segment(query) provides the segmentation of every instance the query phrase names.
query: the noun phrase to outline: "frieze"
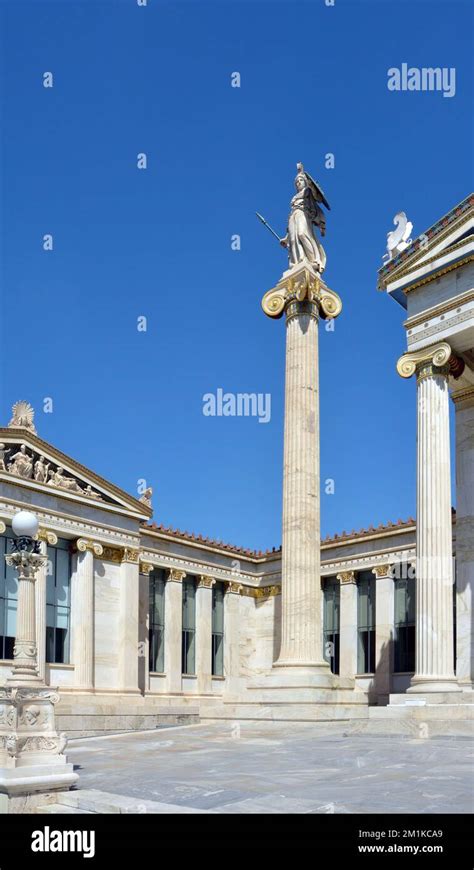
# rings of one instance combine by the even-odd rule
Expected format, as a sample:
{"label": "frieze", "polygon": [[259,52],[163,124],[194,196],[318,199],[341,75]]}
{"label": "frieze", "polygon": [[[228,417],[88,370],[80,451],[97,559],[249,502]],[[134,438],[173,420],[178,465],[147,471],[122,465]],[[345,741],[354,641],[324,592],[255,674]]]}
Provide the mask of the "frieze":
{"label": "frieze", "polygon": [[[110,541],[109,546],[117,545],[122,547],[127,546],[136,547],[138,543],[137,537],[115,529],[111,530],[104,526],[88,523],[76,518],[72,518],[64,517],[60,514],[45,513],[35,508],[35,512],[41,525],[49,526],[53,525],[56,531],[61,535],[65,533],[77,537],[81,536],[94,538],[99,536],[102,540],[107,535]],[[12,518],[16,512],[16,506],[13,508],[11,503],[5,502],[0,502],[0,514],[6,517]]]}

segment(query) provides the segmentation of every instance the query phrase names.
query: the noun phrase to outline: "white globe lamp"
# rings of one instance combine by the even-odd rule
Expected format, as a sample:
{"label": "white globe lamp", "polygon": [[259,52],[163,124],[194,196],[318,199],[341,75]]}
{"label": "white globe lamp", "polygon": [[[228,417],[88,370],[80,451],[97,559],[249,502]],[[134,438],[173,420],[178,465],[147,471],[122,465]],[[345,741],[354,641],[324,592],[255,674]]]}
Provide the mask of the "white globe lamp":
{"label": "white globe lamp", "polygon": [[34,514],[28,511],[21,511],[14,515],[12,522],[12,527],[13,531],[17,537],[27,537],[32,538],[37,534],[39,526],[38,520]]}

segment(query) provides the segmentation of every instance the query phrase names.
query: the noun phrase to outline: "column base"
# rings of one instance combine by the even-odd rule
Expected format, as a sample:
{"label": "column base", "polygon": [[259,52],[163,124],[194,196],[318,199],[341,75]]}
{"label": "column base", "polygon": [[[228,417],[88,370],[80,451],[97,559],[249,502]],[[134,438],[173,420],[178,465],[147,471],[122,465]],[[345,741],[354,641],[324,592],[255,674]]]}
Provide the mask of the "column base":
{"label": "column base", "polygon": [[406,691],[411,694],[439,693],[454,692],[460,692],[461,688],[455,677],[451,677],[434,676],[432,677],[416,676],[412,678],[410,686]]}

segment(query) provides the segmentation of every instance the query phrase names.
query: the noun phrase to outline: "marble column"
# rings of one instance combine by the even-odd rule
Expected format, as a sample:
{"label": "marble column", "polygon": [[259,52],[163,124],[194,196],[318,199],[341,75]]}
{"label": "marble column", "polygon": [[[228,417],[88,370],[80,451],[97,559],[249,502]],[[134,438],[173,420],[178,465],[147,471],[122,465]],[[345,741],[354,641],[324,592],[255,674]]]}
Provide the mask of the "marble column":
{"label": "marble column", "polygon": [[329,673],[329,664],[323,660],[322,644],[320,570],[320,514],[318,348],[318,306],[314,303],[294,303],[286,308],[286,355],[282,554],[282,641],[277,666],[308,666]]}
{"label": "marble column", "polygon": [[229,581],[225,586],[224,607],[224,662],[225,690],[227,697],[238,696],[240,689],[240,645],[239,636],[240,614],[240,595],[243,585],[235,581]]}
{"label": "marble column", "polygon": [[165,666],[167,691],[172,694],[181,693],[182,689],[182,603],[183,598],[182,589],[182,582],[186,575],[184,571],[176,569],[170,569],[165,587]]}
{"label": "marble column", "polygon": [[206,575],[201,575],[197,582],[196,595],[196,663],[197,689],[199,694],[207,694],[211,692],[212,686],[212,588],[215,583],[215,579]]}
{"label": "marble column", "polygon": [[81,538],[75,542],[76,556],[72,584],[74,588],[72,599],[72,623],[74,627],[72,635],[72,641],[75,688],[82,690],[91,690],[94,685],[94,555],[101,556],[103,552],[103,546],[97,542]]}
{"label": "marble column", "polygon": [[280,654],[273,668],[285,668],[289,679],[306,673],[314,687],[333,687],[334,681],[329,665],[323,658],[321,617],[322,595],[320,576],[320,471],[318,325],[319,316],[335,318],[343,306],[339,297],[325,285],[319,275],[304,261],[286,272],[276,287],[265,295],[262,301],[263,311],[270,317],[280,317],[284,312],[286,321],[286,357],[282,529],[282,621]]}
{"label": "marble column", "polygon": [[354,678],[357,672],[357,583],[355,571],[344,571],[337,575],[340,585],[340,613],[339,666],[340,676]]}
{"label": "marble column", "polygon": [[145,693],[150,690],[149,661],[149,638],[150,616],[149,610],[150,604],[150,576],[154,567],[151,563],[147,563],[140,561],[139,566],[139,643],[138,647],[139,687],[141,692]]}
{"label": "marble column", "polygon": [[120,585],[119,630],[118,644],[119,650],[119,683],[121,691],[131,694],[139,694],[139,549],[125,548],[122,555]]}
{"label": "marble column", "polygon": [[379,704],[387,704],[389,699],[393,669],[394,617],[394,579],[392,573],[392,566],[388,564],[375,566],[372,570],[376,578],[376,604],[375,657],[375,693]]}
{"label": "marble column", "polygon": [[446,342],[404,355],[397,364],[398,371],[405,378],[416,372],[417,386],[417,472],[416,597],[416,671],[408,691],[413,693],[448,692],[460,690],[454,674],[453,647],[453,586],[451,488],[448,379],[451,348]]}
{"label": "marble column", "polygon": [[456,586],[457,593],[456,610],[456,642],[457,650],[456,675],[461,688],[471,689],[474,681],[474,618],[473,614],[474,582],[474,387],[453,392],[452,396],[455,406],[456,444]]}
{"label": "marble column", "polygon": [[[47,577],[51,567],[48,561],[38,569],[35,588],[36,624],[37,656],[38,673],[42,682],[45,682],[46,676],[46,633]],[[59,542],[55,533],[41,529],[37,535],[40,542],[40,551],[43,556],[47,557],[47,545],[54,546]]]}

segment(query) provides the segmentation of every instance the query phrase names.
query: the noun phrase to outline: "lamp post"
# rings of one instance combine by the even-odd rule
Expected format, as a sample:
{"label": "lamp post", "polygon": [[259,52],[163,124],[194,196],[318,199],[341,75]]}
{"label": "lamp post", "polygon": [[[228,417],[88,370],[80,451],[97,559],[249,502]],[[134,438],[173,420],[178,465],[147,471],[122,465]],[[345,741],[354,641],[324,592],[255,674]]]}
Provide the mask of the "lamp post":
{"label": "lamp post", "polygon": [[17,626],[14,650],[14,662],[11,675],[7,681],[7,685],[12,686],[28,684],[40,685],[41,681],[38,673],[35,610],[35,583],[37,570],[46,564],[46,557],[41,554],[39,543],[33,539],[38,531],[39,524],[34,514],[22,510],[12,519],[12,529],[16,536],[12,541],[12,553],[5,556],[8,566],[16,568],[18,576],[18,593]]}
{"label": "lamp post", "polygon": [[34,538],[38,531],[38,521],[34,514],[22,510],[13,517],[12,526],[15,537],[12,541],[12,552],[4,556],[8,565],[16,568],[18,576],[17,632],[14,648],[14,662],[11,675],[0,690],[0,812],[15,811],[15,798],[20,797],[23,804],[25,796],[67,789],[79,778],[63,753],[67,742],[66,735],[56,733],[54,706],[60,699],[56,689],[46,686],[38,674],[35,609],[35,580],[38,569],[46,564],[46,558],[40,551],[39,543]]}

